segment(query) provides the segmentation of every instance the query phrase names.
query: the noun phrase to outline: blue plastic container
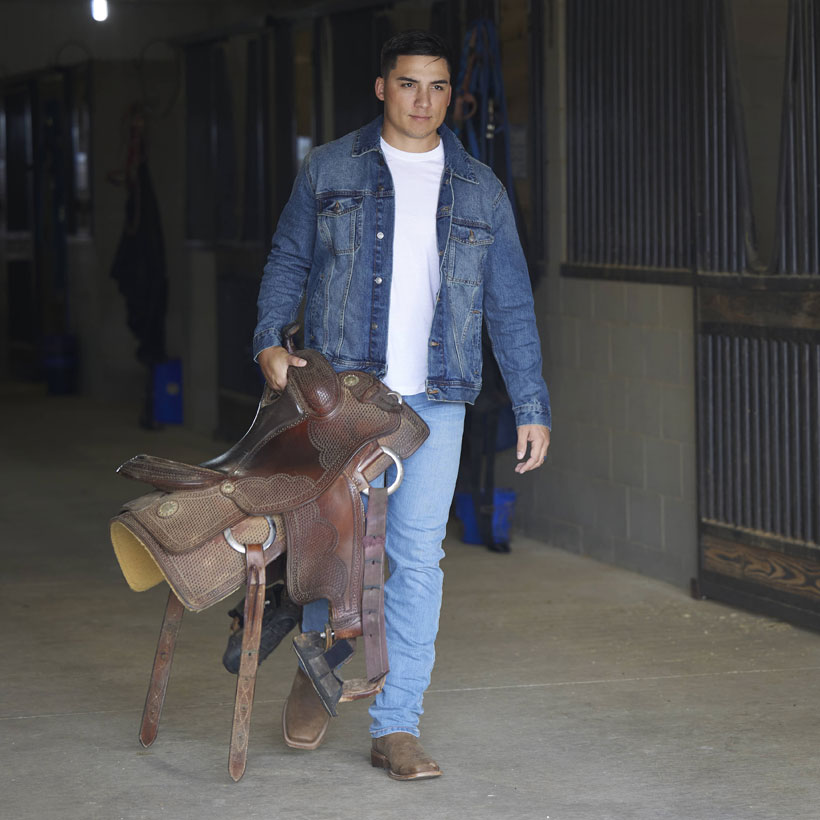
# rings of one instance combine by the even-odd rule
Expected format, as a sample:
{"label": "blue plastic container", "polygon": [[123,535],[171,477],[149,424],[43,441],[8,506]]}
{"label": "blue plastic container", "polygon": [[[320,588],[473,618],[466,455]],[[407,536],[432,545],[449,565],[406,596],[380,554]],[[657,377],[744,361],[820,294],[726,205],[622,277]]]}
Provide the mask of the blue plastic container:
{"label": "blue plastic container", "polygon": [[77,341],[74,336],[67,334],[54,334],[43,337],[43,368],[49,395],[65,395],[77,393],[78,369],[78,356]]}
{"label": "blue plastic container", "polygon": [[[495,488],[493,500],[492,530],[494,543],[505,543],[509,541],[515,506],[516,494],[513,490],[506,488]],[[483,544],[480,534],[472,496],[468,493],[455,493],[455,514],[464,526],[462,542],[472,544]]]}
{"label": "blue plastic container", "polygon": [[153,371],[154,405],[154,420],[159,423],[166,424],[183,424],[183,405],[181,360],[177,359],[171,359],[154,366]]}

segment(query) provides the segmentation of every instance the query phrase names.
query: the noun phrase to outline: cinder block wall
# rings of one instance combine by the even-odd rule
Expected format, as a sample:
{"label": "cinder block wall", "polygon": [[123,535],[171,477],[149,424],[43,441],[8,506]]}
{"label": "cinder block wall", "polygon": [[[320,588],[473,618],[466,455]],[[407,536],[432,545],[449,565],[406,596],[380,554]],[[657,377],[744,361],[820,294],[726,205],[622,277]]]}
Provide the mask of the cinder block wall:
{"label": "cinder block wall", "polygon": [[684,586],[696,574],[697,556],[695,482],[695,422],[693,308],[691,288],[671,286],[563,278],[553,275],[539,301],[544,305],[539,315],[553,405],[553,438],[547,465],[541,472],[519,482],[519,529],[528,535],[559,547]]}

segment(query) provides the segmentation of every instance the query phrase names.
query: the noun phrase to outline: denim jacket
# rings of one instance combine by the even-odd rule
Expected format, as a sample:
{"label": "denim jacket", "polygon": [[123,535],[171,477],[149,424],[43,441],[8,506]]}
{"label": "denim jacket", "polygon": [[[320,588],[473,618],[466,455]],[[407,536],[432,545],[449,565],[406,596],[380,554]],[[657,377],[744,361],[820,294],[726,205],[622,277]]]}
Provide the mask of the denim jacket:
{"label": "denim jacket", "polygon": [[[380,147],[381,117],[359,130],[312,150],[306,157],[278,223],[260,287],[253,356],[265,348],[282,344],[281,328],[296,320],[301,302],[305,296],[305,345],[320,350],[337,370],[360,369],[384,378],[393,245],[394,193],[392,179]],[[481,327],[484,320],[513,406],[516,424],[550,424],[549,394],[541,373],[542,361],[529,277],[507,193],[491,170],[470,156],[446,125],[438,129],[444,146],[445,161],[436,216],[441,278],[429,340],[427,395],[434,400],[474,402],[481,386]]]}

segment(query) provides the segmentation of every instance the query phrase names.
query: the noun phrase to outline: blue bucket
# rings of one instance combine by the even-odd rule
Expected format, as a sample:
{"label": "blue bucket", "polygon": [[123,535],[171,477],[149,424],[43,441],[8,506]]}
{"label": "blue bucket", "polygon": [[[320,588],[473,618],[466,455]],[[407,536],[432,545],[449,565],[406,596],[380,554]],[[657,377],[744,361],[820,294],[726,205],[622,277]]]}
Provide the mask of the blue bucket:
{"label": "blue bucket", "polygon": [[182,371],[180,359],[171,359],[154,366],[153,371],[153,378],[154,420],[159,423],[166,424],[182,424],[183,416]]}
{"label": "blue bucket", "polygon": [[[493,499],[492,531],[494,544],[505,543],[509,541],[515,506],[516,494],[513,490],[506,488],[495,488]],[[462,542],[470,544],[482,544],[472,494],[460,492],[454,495],[456,517],[463,523]]]}
{"label": "blue bucket", "polygon": [[42,361],[44,374],[49,395],[69,395],[77,392],[78,370],[78,351],[76,338],[68,334],[52,334],[44,337],[43,342]]}

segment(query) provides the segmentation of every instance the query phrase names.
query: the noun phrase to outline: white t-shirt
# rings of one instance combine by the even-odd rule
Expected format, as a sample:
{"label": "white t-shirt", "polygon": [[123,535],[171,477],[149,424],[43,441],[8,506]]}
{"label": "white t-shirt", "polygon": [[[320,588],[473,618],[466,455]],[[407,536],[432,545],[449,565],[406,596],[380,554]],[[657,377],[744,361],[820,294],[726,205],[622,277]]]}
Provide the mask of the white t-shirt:
{"label": "white t-shirt", "polygon": [[381,139],[381,148],[393,179],[395,195],[395,214],[392,271],[387,341],[385,382],[391,389],[406,395],[424,392],[428,373],[428,345],[436,299],[440,285],[440,276],[436,229],[436,212],[444,163],[444,149],[441,143],[432,151],[421,153],[404,152],[393,147]]}

